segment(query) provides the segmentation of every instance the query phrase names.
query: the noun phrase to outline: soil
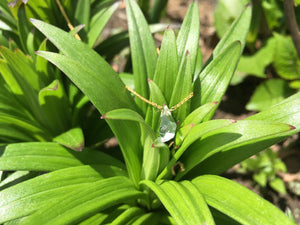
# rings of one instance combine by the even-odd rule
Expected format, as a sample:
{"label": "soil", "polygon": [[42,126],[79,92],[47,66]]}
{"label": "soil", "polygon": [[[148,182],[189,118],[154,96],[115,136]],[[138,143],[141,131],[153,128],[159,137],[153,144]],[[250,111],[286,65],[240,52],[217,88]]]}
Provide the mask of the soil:
{"label": "soil", "polygon": [[[300,149],[300,142],[297,134],[287,140],[272,147],[273,150],[279,152],[279,156],[285,163],[287,167],[287,173],[278,174],[285,181],[288,192],[286,195],[278,194],[269,187],[265,188],[261,188],[252,181],[251,174],[244,174],[238,173],[236,169],[238,165],[227,171],[224,176],[233,180],[245,186],[274,204],[283,211],[290,209],[293,213],[297,223],[300,224]],[[230,86],[227,91],[215,115],[215,119],[224,118],[239,120],[243,119],[255,113],[246,110],[245,105],[249,100],[255,88],[263,80],[253,77],[248,77],[242,83],[236,86]],[[200,44],[205,62],[210,56],[219,39],[218,38],[214,26],[214,18],[213,14],[218,0],[198,0],[199,4],[200,24]],[[167,7],[166,14],[163,20],[176,27],[181,24],[186,13],[191,0],[169,0]],[[123,29],[127,29],[126,14],[124,8],[120,8],[111,21],[106,31],[108,36],[117,28],[123,27]],[[126,63],[120,60],[120,55],[116,63],[112,62],[115,70],[121,72]],[[162,37],[159,33],[155,38],[159,46]],[[299,185],[297,190],[290,185],[292,181]],[[298,190],[298,196],[296,193]]]}

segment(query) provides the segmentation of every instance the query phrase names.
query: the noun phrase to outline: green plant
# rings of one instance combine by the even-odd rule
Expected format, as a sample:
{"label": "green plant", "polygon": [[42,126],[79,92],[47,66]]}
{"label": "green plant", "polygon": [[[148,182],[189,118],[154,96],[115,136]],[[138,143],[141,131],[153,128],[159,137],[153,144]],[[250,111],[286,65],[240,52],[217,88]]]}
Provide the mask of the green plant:
{"label": "green plant", "polygon": [[[126,7],[129,26],[134,84],[136,92],[155,103],[172,107],[193,92],[195,96],[173,112],[172,117],[179,121],[174,144],[170,146],[160,142],[159,146],[152,145],[157,137],[156,131],[159,125],[160,112],[136,97],[135,102],[118,75],[105,60],[88,46],[67,33],[53,26],[38,20],[31,21],[63,54],[41,51],[37,53],[61,69],[83,92],[103,115],[118,140],[124,163],[114,157],[114,152],[105,153],[86,148],[81,152],[75,152],[56,143],[32,143],[12,144],[1,150],[0,170],[24,170],[50,172],[14,185],[8,183],[7,188],[0,192],[0,219],[1,223],[36,224],[225,224],[295,224],[274,206],[240,185],[217,175],[239,162],[294,133],[299,132],[299,94],[294,95],[275,106],[242,121],[224,120],[210,120],[228,85],[235,69],[244,46],[251,16],[251,6],[246,7],[216,48],[209,63],[203,67],[200,58],[201,52],[198,45],[199,31],[199,18],[197,2],[192,2],[177,38],[171,29],[166,29],[160,52],[158,56],[147,22],[134,0],[126,0]],[[11,180],[18,179],[16,174]]]}
{"label": "green plant", "polygon": [[[299,11],[299,7],[293,7],[292,1],[270,0],[265,0],[261,1],[254,1],[253,12],[254,16],[252,18],[250,31],[247,40],[247,48],[238,65],[236,73],[230,84],[236,85],[242,82],[246,77],[250,75],[265,79],[255,90],[250,101],[245,108],[251,110],[260,111],[269,107],[296,92],[294,89],[299,89],[299,82],[300,76],[299,67],[300,63],[299,58],[299,51],[295,41],[293,43],[294,36],[298,35],[298,27],[297,22],[300,23]],[[244,4],[250,1],[238,1],[234,0],[228,1],[219,0],[217,8],[215,12],[215,25],[218,34],[221,38],[224,32],[231,22],[242,9]],[[287,4],[292,6],[288,9]],[[294,12],[295,10],[295,18],[293,18]]]}
{"label": "green plant", "polygon": [[0,143],[9,143],[29,141],[55,141],[77,150],[81,150],[85,145],[89,146],[97,144],[112,136],[107,124],[99,119],[100,115],[81,92],[54,67],[44,59],[34,53],[35,49],[44,50],[55,50],[55,48],[46,41],[44,36],[35,29],[29,21],[28,17],[34,17],[55,24],[60,27],[66,28],[67,21],[71,20],[74,25],[85,24],[84,30],[82,25],[75,27],[71,33],[80,32],[81,39],[90,46],[97,46],[99,42],[98,38],[112,14],[120,4],[120,2],[110,1],[99,1],[95,2],[83,1],[64,1],[62,5],[60,1],[49,0],[45,1],[30,1],[26,4],[19,1],[11,2],[9,7],[7,1],[0,1],[0,18],[2,22],[0,26],[0,51],[1,95],[0,121],[1,127]]}
{"label": "green plant", "polygon": [[275,152],[268,148],[267,150],[259,153],[253,158],[248,159],[241,163],[241,167],[240,171],[243,172],[249,171],[253,172],[253,178],[255,182],[259,185],[265,188],[269,184],[271,188],[279,192],[279,193],[286,194],[286,190],[285,185],[281,178],[277,176],[277,172],[286,172],[286,167],[283,161],[279,158]]}

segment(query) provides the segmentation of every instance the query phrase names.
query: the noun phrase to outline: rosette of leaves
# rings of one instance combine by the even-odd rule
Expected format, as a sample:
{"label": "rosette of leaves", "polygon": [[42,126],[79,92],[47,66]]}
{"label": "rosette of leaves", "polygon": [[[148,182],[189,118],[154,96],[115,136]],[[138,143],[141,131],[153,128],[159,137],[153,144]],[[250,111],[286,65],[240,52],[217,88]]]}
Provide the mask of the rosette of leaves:
{"label": "rosette of leaves", "polygon": [[[42,50],[55,50],[55,48],[46,41],[44,36],[32,26],[29,20],[30,17],[34,17],[68,30],[66,19],[75,25],[84,24],[76,27],[70,32],[73,34],[79,31],[83,41],[92,46],[99,44],[97,40],[107,22],[120,3],[115,1],[64,1],[59,4],[54,0],[40,1],[4,1],[0,2],[0,54],[1,92],[0,97],[1,101],[0,114],[1,133],[0,142],[5,143],[32,141],[55,141],[77,150],[82,149],[84,145],[94,145],[112,136],[105,122],[100,120],[100,115],[76,86],[62,76],[58,70],[46,60],[34,53],[37,49]],[[65,18],[59,7],[60,5],[69,17]]]}
{"label": "rosette of leaves", "polygon": [[269,184],[271,188],[280,193],[286,194],[286,190],[284,182],[281,178],[277,176],[277,172],[285,172],[287,171],[286,167],[284,163],[277,155],[277,154],[270,149],[259,153],[253,158],[248,159],[241,163],[241,168],[240,172],[244,172],[249,171],[253,173],[253,178],[256,183],[260,186],[264,188]]}
{"label": "rosette of leaves", "polygon": [[[54,143],[33,143],[8,145],[2,152],[0,170],[17,170],[50,171],[40,176],[14,185],[13,182],[6,182],[6,188],[0,192],[0,221],[25,224],[204,224],[296,224],[277,208],[242,186],[218,175],[235,164],[299,131],[299,94],[294,95],[275,106],[242,121],[222,120],[210,120],[230,81],[243,49],[251,17],[251,7],[247,6],[215,49],[209,62],[202,68],[201,53],[198,43],[199,33],[199,18],[197,2],[192,2],[188,12],[177,37],[171,29],[167,29],[158,55],[147,23],[135,1],[125,0],[129,26],[134,85],[136,92],[156,103],[172,106],[186,97],[192,91],[195,96],[172,113],[172,117],[180,122],[177,127],[174,145],[152,145],[156,138],[160,112],[138,98],[134,101],[119,76],[102,57],[71,35],[53,26],[38,20],[31,21],[63,54],[41,51],[37,54],[50,61],[63,71],[87,96],[104,117],[118,140],[123,160],[116,159],[113,152],[107,154],[89,149],[85,149],[81,152],[74,152]],[[20,155],[27,160],[19,160],[16,166],[16,160]]]}

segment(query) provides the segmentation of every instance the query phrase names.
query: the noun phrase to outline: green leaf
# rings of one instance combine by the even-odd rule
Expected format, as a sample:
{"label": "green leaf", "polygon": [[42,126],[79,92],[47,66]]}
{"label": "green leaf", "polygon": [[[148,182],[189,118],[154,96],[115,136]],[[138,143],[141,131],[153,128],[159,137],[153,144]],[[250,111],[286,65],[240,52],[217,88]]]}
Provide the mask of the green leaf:
{"label": "green leaf", "polygon": [[[237,67],[237,71],[235,75],[231,84],[235,84],[235,85],[242,81],[243,78],[248,75],[253,75],[262,78],[267,78],[267,76],[265,73],[265,69],[273,60],[274,51],[275,45],[275,39],[270,37],[267,41],[266,45],[258,50],[254,55],[248,56],[242,56],[239,63]],[[236,77],[239,76],[240,80]]]}
{"label": "green leaf", "polygon": [[141,127],[142,130],[143,128],[143,134],[147,134],[147,135],[156,137],[156,136],[152,129],[145,121],[142,117],[141,115],[134,111],[129,109],[117,109],[108,112],[101,117],[102,119],[106,119],[127,120],[134,121],[140,123]]}
{"label": "green leaf", "polygon": [[[156,49],[154,41],[147,23],[141,11],[138,7],[137,3],[133,0],[126,0],[126,11],[128,20],[129,34],[131,48],[132,64],[134,76],[135,86],[135,91],[144,97],[148,99],[149,97],[148,89],[147,78],[152,79],[154,76],[157,57]],[[142,110],[144,114],[146,114],[147,104],[139,99],[135,100],[139,106]]]}
{"label": "green leaf", "polygon": [[28,51],[27,44],[27,39],[30,32],[30,29],[28,19],[26,15],[25,9],[25,5],[23,4],[22,3],[18,9],[18,27],[19,35],[24,52],[29,53]]}
{"label": "green leaf", "polygon": [[256,194],[244,187],[233,181],[220,177],[212,175],[205,175],[194,179],[192,183],[196,185],[196,186],[204,197],[205,201],[212,207],[231,217],[242,224],[256,225],[254,224],[274,225],[291,224],[296,225],[289,218],[285,216],[283,212],[273,205]]}
{"label": "green leaf", "polygon": [[119,110],[114,110],[107,113],[102,116],[102,118],[108,119],[129,120],[139,122],[142,130],[142,140],[144,148],[143,160],[142,169],[142,175],[141,175],[143,179],[149,179],[154,180],[161,167],[165,165],[169,158],[169,148],[159,148],[154,146],[154,142],[157,137],[155,133],[152,129],[144,120],[139,114],[131,110],[127,109],[117,109]]}
{"label": "green leaf", "polygon": [[72,128],[72,129],[65,132],[54,138],[53,141],[61,144],[67,147],[77,151],[82,151],[82,150],[84,147],[84,137],[83,132],[81,128]]}
{"label": "green leaf", "polygon": [[182,127],[189,124],[198,124],[202,122],[205,117],[210,111],[214,110],[217,106],[218,102],[209,102],[211,103],[207,103],[199,107],[189,114],[185,119],[181,125],[181,127]]}
{"label": "green leaf", "polygon": [[[197,125],[193,126],[192,128],[187,135],[180,146],[176,146],[177,150],[171,160],[166,167],[162,172],[157,179],[161,179],[165,177],[166,175],[170,175],[173,167],[179,159],[181,163],[181,158],[180,158],[192,143],[199,139],[206,134],[221,127],[227,126],[234,122],[231,120],[210,120],[212,121],[207,121]],[[179,132],[179,136],[182,131],[180,129]],[[186,166],[183,163],[184,167]]]}
{"label": "green leaf", "polygon": [[[170,106],[176,108],[176,105],[179,104],[184,101],[184,99],[188,98],[192,91],[192,85],[193,73],[192,68],[191,55],[187,52],[181,62],[176,81],[173,90],[170,102]],[[179,121],[183,121],[190,110],[190,101],[186,101],[175,110],[174,109],[173,115],[174,119]]]}
{"label": "green leaf", "polygon": [[106,154],[99,151],[89,149],[85,149],[81,152],[76,152],[73,150],[69,150],[60,145],[56,143],[46,142],[41,143],[35,142],[37,143],[31,143],[9,144],[6,148],[1,150],[0,166],[0,170],[21,170],[44,171],[52,171],[64,168],[76,166],[80,166],[86,164],[100,164],[116,166],[124,169],[124,165],[120,162],[112,157]]}
{"label": "green leaf", "polygon": [[278,2],[273,0],[271,1],[265,1],[261,2],[261,5],[264,12],[264,16],[265,16],[269,31],[270,30],[275,30],[275,28],[279,28],[282,24],[281,25],[284,15],[284,13],[282,9],[282,5]]}
{"label": "green leaf", "polygon": [[190,5],[187,13],[183,22],[176,41],[177,45],[178,53],[179,64],[181,64],[184,59],[187,52],[189,52],[189,53],[191,60],[191,73],[194,74],[195,69],[195,65],[198,52],[199,44],[200,31],[200,27],[199,10],[197,1],[192,1]]}
{"label": "green leaf", "polygon": [[38,95],[40,107],[46,121],[43,121],[47,126],[49,130],[52,134],[56,135],[60,133],[65,131],[70,128],[71,124],[70,117],[71,119],[71,108],[67,97],[64,90],[62,83],[57,80],[55,80],[40,91]]}
{"label": "green leaf", "polygon": [[94,183],[102,179],[113,174],[118,175],[117,169],[113,169],[113,167],[107,166],[92,167],[90,166],[81,166],[79,167],[67,168],[39,176],[6,189],[0,192],[0,222],[5,222],[10,220],[28,215],[36,211],[49,206],[49,200],[56,203],[61,200],[66,198],[66,196],[82,187],[83,189],[90,190],[89,187],[94,185]]}
{"label": "green leaf", "polygon": [[296,79],[300,79],[300,61],[297,54],[295,47],[291,38],[292,37],[286,37],[276,33],[274,33],[274,37],[276,41],[276,43],[274,51],[274,66],[277,72],[282,78],[290,80]]}
{"label": "green leaf", "polygon": [[139,217],[145,213],[141,208],[137,207],[130,207],[127,209],[121,214],[113,221],[113,224],[118,224],[123,225],[121,224],[126,224],[132,219],[136,217]]}
{"label": "green leaf", "polygon": [[0,1],[0,9],[1,13],[0,16],[0,20],[4,22],[6,24],[13,30],[17,30],[17,21],[12,14],[12,13],[8,6],[7,1]]}
{"label": "green leaf", "polygon": [[173,181],[166,181],[161,184],[157,184],[153,182],[149,181],[142,181],[142,183],[148,186],[156,195],[171,215],[176,223],[184,225],[185,224],[189,225],[198,224],[215,224],[208,207],[200,192],[194,184],[189,181],[184,181],[180,183]]}
{"label": "green leaf", "polygon": [[167,5],[168,1],[169,0],[155,0],[153,4],[150,8],[149,15],[149,22],[152,23],[158,23],[161,16],[161,15],[165,9]]}
{"label": "green leaf", "polygon": [[76,10],[75,8],[74,18],[75,22],[74,25],[79,25],[84,24],[84,30],[89,30],[90,8],[90,0],[78,0],[76,4]]}
{"label": "green leaf", "polygon": [[24,171],[16,171],[12,173],[9,176],[3,180],[1,180],[0,185],[0,190],[2,190],[15,185],[22,182],[30,179],[34,177],[39,175],[39,173],[38,172]]}
{"label": "green leaf", "polygon": [[[149,79],[148,81],[150,93],[150,100],[154,103],[158,105],[164,107],[162,106],[167,105],[167,102],[161,90],[156,83]],[[158,133],[161,120],[161,111],[154,107],[148,107],[146,115],[146,119],[145,119],[148,124],[151,124],[152,129],[157,133]]]}
{"label": "green leaf", "polygon": [[120,2],[115,2],[115,3],[108,6],[104,4],[98,11],[91,19],[90,26],[90,28],[88,32],[88,44],[91,48],[92,47],[96,44],[96,42],[104,28],[107,23],[111,17],[114,12],[116,11],[120,4]]}
{"label": "green leaf", "polygon": [[188,176],[193,176],[197,174],[214,173],[221,173],[232,166],[255,154],[265,148],[270,146],[269,143],[271,141],[292,129],[290,125],[275,122],[255,120],[242,120],[225,127],[218,129],[207,134],[190,146],[188,150],[179,160],[185,165],[185,171],[178,173],[177,177],[180,178],[190,170],[193,169]]}
{"label": "green leaf", "polygon": [[177,54],[176,42],[175,37],[174,31],[168,27],[164,34],[163,39],[160,50],[160,53],[157,62],[155,73],[153,80],[158,86],[162,92],[166,100],[165,104],[169,105],[178,72],[179,66]]}
{"label": "green leaf", "polygon": [[270,108],[263,111],[247,118],[245,119],[248,120],[265,120],[279,122],[288,124],[292,125],[295,129],[290,131],[285,137],[298,132],[300,131],[300,93],[298,93],[293,95],[281,102],[275,105]]}
{"label": "green leaf", "polygon": [[[222,38],[221,39],[216,47],[213,52],[213,57],[215,58],[217,56],[235,41],[239,41],[241,44],[240,55],[242,52],[246,43],[247,35],[249,30],[251,19],[252,12],[252,8],[248,0],[238,1],[240,0],[231,0],[233,4],[228,4],[227,0],[218,3],[220,8],[221,14],[217,9],[215,13],[215,18],[220,15],[225,15],[226,17],[230,15],[226,12],[233,12],[233,16],[229,19],[229,23],[232,24],[228,30],[222,23],[223,24],[224,19],[220,19],[220,22],[216,22],[216,24],[220,24],[221,28],[226,28],[222,33],[225,35],[221,34]],[[239,10],[242,13],[234,21],[234,18],[238,13]],[[242,12],[241,2],[245,8]],[[240,9],[235,9],[237,5]],[[226,10],[222,9],[222,7],[226,7]]]}
{"label": "green leaf", "polygon": [[133,184],[128,178],[122,177],[113,177],[94,182],[89,184],[88,188],[84,186],[73,190],[61,200],[48,205],[47,207],[42,208],[26,218],[23,222],[23,224],[64,224],[77,223],[93,214],[115,205],[126,202],[128,202],[134,198],[143,197],[143,193],[136,190]]}
{"label": "green leaf", "polygon": [[294,93],[294,90],[289,88],[288,83],[285,81],[281,79],[272,79],[264,82],[259,85],[254,92],[254,93],[251,97],[250,101],[247,103],[246,108],[248,110],[255,110],[262,111],[267,109],[273,105],[274,105],[282,101]]}
{"label": "green leaf", "polygon": [[[213,102],[215,101],[220,102],[229,84],[238,62],[240,56],[241,44],[239,41],[234,42],[214,59],[209,65],[204,68],[200,75],[200,84],[196,83],[198,86],[195,87],[195,96],[192,100],[193,108],[197,108],[201,105],[205,104],[209,102]],[[210,119],[213,115],[211,112],[206,119]],[[199,94],[197,93],[200,88]]]}
{"label": "green leaf", "polygon": [[[31,60],[31,59],[25,56],[19,49],[15,49],[15,51],[13,52],[6,48],[1,46],[0,51],[1,54],[8,64],[13,72],[15,77],[19,82],[19,84],[23,89],[25,93],[29,95],[29,87],[26,87],[29,85],[31,89],[36,90],[34,91],[39,91],[43,85],[40,79],[39,80],[39,75],[35,70],[34,65]],[[24,83],[26,82],[27,84]]]}
{"label": "green leaf", "polygon": [[300,80],[297,80],[290,82],[289,86],[294,89],[300,89]]}
{"label": "green leaf", "polygon": [[[39,52],[39,54],[53,63],[61,69],[87,96],[99,111],[102,115],[111,110],[119,108],[131,108],[129,109],[137,110],[133,100],[125,88],[124,85],[119,77],[106,61],[90,48],[67,33],[53,26],[37,20],[31,20],[32,23],[43,33],[48,37],[50,41],[56,45],[64,55],[61,55],[48,52]],[[136,183],[138,182],[141,168],[140,163],[141,150],[139,136],[136,132],[137,128],[137,124],[129,121],[115,121],[111,120],[107,121],[118,140],[130,175]]]}

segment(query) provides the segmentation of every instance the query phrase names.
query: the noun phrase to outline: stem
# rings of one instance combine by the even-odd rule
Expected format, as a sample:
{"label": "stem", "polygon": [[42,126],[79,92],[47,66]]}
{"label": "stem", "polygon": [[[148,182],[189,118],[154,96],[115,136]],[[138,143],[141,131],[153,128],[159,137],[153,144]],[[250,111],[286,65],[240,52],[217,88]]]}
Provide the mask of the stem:
{"label": "stem", "polygon": [[297,23],[294,8],[294,0],[284,0],[284,11],[286,18],[289,30],[291,34],[296,50],[299,58],[300,58],[300,34]]}

